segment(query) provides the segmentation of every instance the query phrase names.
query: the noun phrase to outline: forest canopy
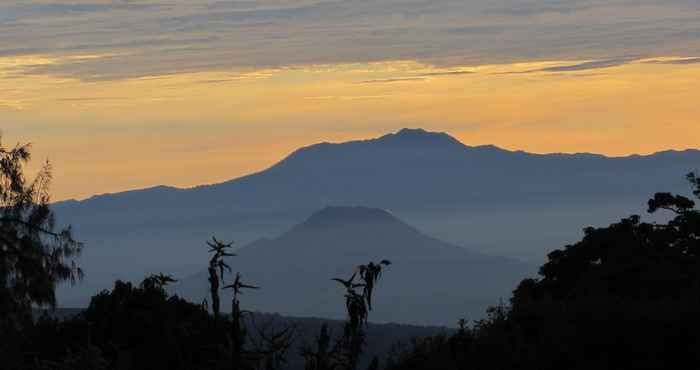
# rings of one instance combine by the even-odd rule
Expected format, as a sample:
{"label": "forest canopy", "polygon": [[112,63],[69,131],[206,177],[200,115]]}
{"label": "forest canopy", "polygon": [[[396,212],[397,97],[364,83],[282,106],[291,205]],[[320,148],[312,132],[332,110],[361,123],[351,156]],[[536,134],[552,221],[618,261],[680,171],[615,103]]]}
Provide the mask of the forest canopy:
{"label": "forest canopy", "polygon": [[[540,278],[523,280],[515,290],[509,304],[490,308],[488,318],[461,328],[455,336],[430,338],[423,341],[390,369],[658,369],[684,365],[694,367],[700,366],[700,316],[700,211],[695,206],[695,201],[685,196],[658,192],[648,203],[648,213],[671,212],[672,219],[665,223],[642,222],[640,216],[629,216],[607,227],[585,229],[582,240],[550,253],[547,261],[540,269]],[[700,198],[700,179],[692,173],[687,176],[695,197]]]}

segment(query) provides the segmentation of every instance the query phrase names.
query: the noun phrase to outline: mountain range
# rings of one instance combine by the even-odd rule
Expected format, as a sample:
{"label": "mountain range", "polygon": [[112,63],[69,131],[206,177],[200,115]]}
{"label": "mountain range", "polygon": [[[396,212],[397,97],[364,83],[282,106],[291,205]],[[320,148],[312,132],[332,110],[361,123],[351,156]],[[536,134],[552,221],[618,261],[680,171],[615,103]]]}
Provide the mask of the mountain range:
{"label": "mountain range", "polygon": [[[534,273],[533,267],[514,259],[489,256],[447,243],[425,235],[384,210],[362,207],[325,207],[275,239],[263,239],[242,248],[226,262],[247,281],[260,286],[260,291],[246,292],[243,300],[247,309],[304,317],[321,317],[343,319],[345,312],[344,288],[330,278],[348,279],[358,265],[388,259],[392,264],[386,267],[375,291],[374,310],[370,316],[373,321],[430,325],[454,325],[460,317],[479,317],[487,307],[510,295],[512,288],[523,278]],[[203,268],[199,273],[184,279],[172,287],[172,292],[198,303],[208,297],[208,272]]]}
{"label": "mountain range", "polygon": [[[266,170],[222,183],[185,189],[162,186],[147,189],[95,196],[86,200],[61,202],[54,205],[59,221],[74,225],[76,234],[87,246],[80,261],[88,278],[77,288],[60,290],[61,305],[84,305],[89,295],[111,285],[116,278],[134,280],[154,272],[167,272],[183,277],[200,271],[207,263],[205,240],[214,235],[222,239],[263,248],[268,242],[256,240],[280,235],[318,210],[330,206],[363,206],[384,210],[431,236],[483,255],[499,255],[535,264],[542,263],[547,252],[580,238],[583,226],[601,226],[632,213],[643,213],[647,199],[656,191],[689,192],[683,177],[687,172],[697,169],[700,163],[700,150],[668,151],[643,156],[611,157],[592,154],[536,154],[502,149],[494,146],[468,146],[447,134],[414,129],[404,129],[375,139],[336,143],[323,143],[301,148]],[[308,264],[320,266],[327,263],[309,254]]]}

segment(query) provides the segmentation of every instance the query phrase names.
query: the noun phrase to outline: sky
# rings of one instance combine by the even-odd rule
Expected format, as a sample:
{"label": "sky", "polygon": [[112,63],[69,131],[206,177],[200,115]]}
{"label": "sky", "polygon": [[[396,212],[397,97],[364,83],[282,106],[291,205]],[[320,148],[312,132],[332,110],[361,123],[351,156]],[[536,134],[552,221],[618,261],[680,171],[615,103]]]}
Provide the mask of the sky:
{"label": "sky", "polygon": [[0,3],[0,129],[5,147],[31,141],[34,151],[34,166],[48,158],[54,167],[53,199],[85,198],[92,195],[164,184],[185,187],[226,180],[266,168],[298,147],[324,141],[331,142],[374,137],[409,126],[448,132],[468,145],[492,144],[508,149],[536,152],[592,152],[615,156],[700,147],[700,0],[284,0],[188,1],[88,0],[77,1],[7,0]]}

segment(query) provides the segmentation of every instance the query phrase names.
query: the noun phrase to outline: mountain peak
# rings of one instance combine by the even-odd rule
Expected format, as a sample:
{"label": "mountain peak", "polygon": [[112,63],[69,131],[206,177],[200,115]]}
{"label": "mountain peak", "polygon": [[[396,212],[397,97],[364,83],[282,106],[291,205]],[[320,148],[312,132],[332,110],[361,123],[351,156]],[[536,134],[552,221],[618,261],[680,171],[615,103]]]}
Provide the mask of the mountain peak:
{"label": "mountain peak", "polygon": [[365,222],[392,221],[397,220],[392,214],[387,211],[382,209],[359,206],[350,207],[348,206],[328,206],[312,214],[304,223],[306,225],[323,225],[349,223]]}
{"label": "mountain peak", "polygon": [[456,145],[464,146],[461,142],[448,134],[443,132],[433,132],[425,130],[421,128],[403,128],[397,132],[385,135],[376,140],[382,142],[405,143],[413,144],[422,143],[442,145]]}
{"label": "mountain peak", "polygon": [[383,158],[388,152],[401,153],[408,151],[420,153],[438,153],[442,155],[449,153],[459,155],[471,148],[465,145],[455,138],[444,132],[433,132],[418,128],[404,128],[394,133],[390,133],[376,138],[335,143],[323,142],[298,149],[273,167],[278,168],[289,166],[302,167],[308,167],[317,162],[335,163],[352,159],[372,157],[379,159]]}

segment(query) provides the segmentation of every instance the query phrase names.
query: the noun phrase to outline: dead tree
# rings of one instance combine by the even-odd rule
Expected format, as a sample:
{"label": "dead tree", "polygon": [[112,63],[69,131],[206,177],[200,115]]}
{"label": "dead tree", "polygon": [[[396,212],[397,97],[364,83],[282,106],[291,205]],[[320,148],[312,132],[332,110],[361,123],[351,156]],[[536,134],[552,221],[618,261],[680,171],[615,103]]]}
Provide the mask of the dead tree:
{"label": "dead tree", "polygon": [[206,241],[207,245],[210,247],[209,252],[214,253],[209,262],[208,271],[209,275],[208,279],[210,286],[210,293],[212,301],[212,309],[215,318],[218,318],[220,314],[220,298],[219,294],[220,286],[220,282],[223,283],[225,271],[231,271],[230,267],[224,260],[225,257],[232,257],[237,255],[228,251],[233,248],[233,242],[229,243],[223,243],[212,236],[212,241]]}

